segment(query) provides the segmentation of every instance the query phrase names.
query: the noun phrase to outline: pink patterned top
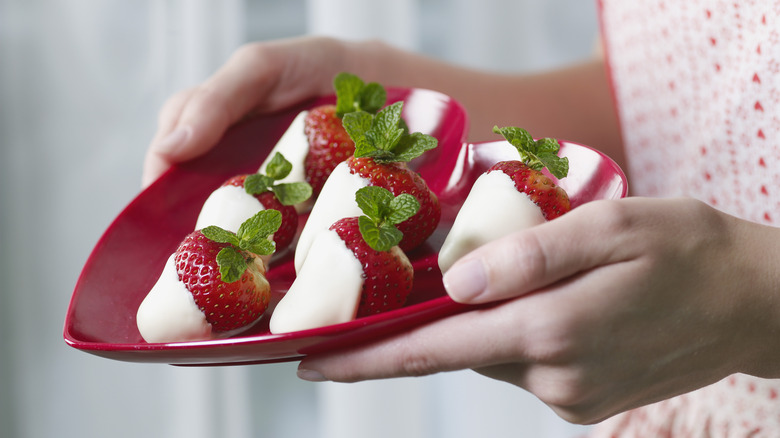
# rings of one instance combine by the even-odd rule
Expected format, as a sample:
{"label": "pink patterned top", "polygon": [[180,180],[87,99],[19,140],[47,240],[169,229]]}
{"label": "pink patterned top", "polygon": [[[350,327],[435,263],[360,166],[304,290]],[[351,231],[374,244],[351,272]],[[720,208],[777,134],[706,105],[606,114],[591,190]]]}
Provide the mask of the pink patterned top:
{"label": "pink patterned top", "polygon": [[[687,196],[697,198],[733,215],[764,224],[780,225],[780,53],[780,0],[599,0],[600,14],[604,42],[624,139],[628,152],[632,194],[646,196]],[[594,428],[595,437],[780,437],[780,380],[766,380],[738,374],[697,391],[616,416]]]}

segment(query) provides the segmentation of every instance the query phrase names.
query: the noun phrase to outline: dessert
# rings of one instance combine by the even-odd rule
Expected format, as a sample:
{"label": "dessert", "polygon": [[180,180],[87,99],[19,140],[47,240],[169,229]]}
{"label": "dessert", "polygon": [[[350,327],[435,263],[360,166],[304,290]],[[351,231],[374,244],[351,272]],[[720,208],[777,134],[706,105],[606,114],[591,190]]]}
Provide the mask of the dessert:
{"label": "dessert", "polygon": [[259,168],[258,173],[266,174],[268,166],[277,153],[282,154],[292,165],[292,169],[288,175],[278,180],[279,183],[305,182],[304,164],[304,160],[308,150],[308,142],[304,130],[304,123],[309,111],[301,111],[294,119]]}
{"label": "dessert", "polygon": [[324,105],[316,107],[309,111],[304,121],[304,131],[308,144],[308,151],[304,160],[304,172],[306,181],[310,183],[315,197],[319,194],[328,177],[338,164],[351,156],[355,150],[355,144],[343,127],[342,119],[347,114],[357,111],[362,111],[373,115],[382,108],[386,100],[386,93],[383,87],[376,83],[365,83],[355,75],[347,73],[340,73],[334,78],[333,85],[337,100],[335,105]]}
{"label": "dessert", "polygon": [[556,140],[548,138],[536,140],[524,129],[512,127],[502,128],[494,127],[494,132],[503,135],[508,142],[518,150],[520,160],[502,161],[495,164],[477,179],[459,211],[439,253],[438,264],[443,274],[461,257],[482,245],[506,235],[553,219],[571,210],[567,194],[541,171],[546,167],[555,178],[564,178],[568,172],[568,159],[557,155],[560,147]]}
{"label": "dessert", "polygon": [[395,196],[387,189],[370,186],[358,189],[355,198],[364,215],[337,220],[332,226],[318,234],[312,244],[307,258],[290,288],[271,315],[270,329],[273,334],[309,329],[346,322],[355,318],[400,308],[405,302],[412,288],[414,271],[407,257],[398,245],[404,235],[395,226],[415,214],[419,208],[419,204],[413,196],[406,194]]}
{"label": "dessert", "polygon": [[235,233],[244,221],[259,211],[272,209],[281,212],[282,222],[278,231],[272,235],[276,244],[276,251],[280,252],[287,248],[293,240],[298,227],[298,214],[294,206],[304,202],[311,197],[311,187],[305,182],[282,182],[291,172],[294,166],[277,151],[265,167],[265,174],[237,175],[227,180],[206,199],[197,220],[195,228],[200,229],[213,225]]}
{"label": "dessert", "polygon": [[161,275],[139,307],[136,316],[137,327],[145,342],[175,342],[211,339],[229,336],[245,329],[261,317],[267,308],[270,300],[270,286],[265,276],[265,267],[259,256],[273,253],[275,244],[267,238],[278,229],[282,221],[281,214],[275,210],[262,210],[243,223],[236,234],[213,225],[190,233],[168,259]]}
{"label": "dessert", "polygon": [[405,163],[438,146],[435,138],[419,133],[407,133],[401,120],[402,102],[397,102],[380,111],[376,116],[360,111],[349,113],[344,116],[344,126],[356,145],[354,155],[336,167],[326,182],[300,235],[295,255],[296,273],[300,269],[317,234],[341,218],[359,215],[360,209],[350,194],[361,187],[370,186],[384,187],[396,196],[404,193],[411,194],[420,204],[419,212],[397,226],[404,236],[399,245],[404,251],[410,251],[423,243],[437,227],[441,214],[441,210],[438,199],[419,175],[407,167]]}
{"label": "dessert", "polygon": [[[271,290],[265,275],[270,254],[286,249],[295,239],[299,214],[319,191],[295,251],[296,279],[274,311],[269,325],[274,333],[302,330],[337,323],[402,307],[411,291],[414,271],[405,253],[421,245],[434,231],[442,215],[439,202],[420,175],[409,169],[406,163],[438,145],[435,138],[419,133],[410,133],[402,118],[402,101],[385,107],[386,91],[376,83],[367,84],[355,76],[343,72],[333,80],[337,95],[336,105],[324,105],[299,113],[256,174],[237,175],[224,182],[204,203],[194,228],[167,261],[161,275],[137,310],[137,326],[146,342],[172,342],[210,339],[236,334],[253,323],[267,310]],[[284,157],[290,153],[296,166]]]}

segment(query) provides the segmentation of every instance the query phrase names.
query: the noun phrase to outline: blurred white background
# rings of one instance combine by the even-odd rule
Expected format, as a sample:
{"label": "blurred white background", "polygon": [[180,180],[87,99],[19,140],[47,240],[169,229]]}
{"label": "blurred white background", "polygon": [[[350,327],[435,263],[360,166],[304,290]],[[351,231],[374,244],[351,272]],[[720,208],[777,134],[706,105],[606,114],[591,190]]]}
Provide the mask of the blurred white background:
{"label": "blurred white background", "polygon": [[66,346],[62,338],[64,315],[78,275],[93,245],[113,218],[138,193],[143,154],[155,128],[157,110],[169,94],[207,78],[241,43],[311,33],[322,33],[355,39],[374,37],[456,63],[504,71],[539,71],[588,57],[597,34],[595,2],[582,0],[374,0],[222,0],[0,0],[0,307],[0,437],[281,437],[343,438],[362,437],[566,437],[581,434],[587,429],[567,424],[523,390],[464,371],[423,378],[345,385],[305,383],[295,377],[296,364],[194,369],[117,362],[86,354]]}

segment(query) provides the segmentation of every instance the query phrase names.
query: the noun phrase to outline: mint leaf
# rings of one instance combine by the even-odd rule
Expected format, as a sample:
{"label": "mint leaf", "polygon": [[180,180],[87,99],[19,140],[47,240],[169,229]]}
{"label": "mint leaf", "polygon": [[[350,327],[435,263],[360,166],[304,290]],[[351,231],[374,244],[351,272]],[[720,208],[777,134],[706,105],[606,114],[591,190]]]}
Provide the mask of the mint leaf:
{"label": "mint leaf", "polygon": [[529,149],[534,142],[533,138],[527,130],[516,127],[509,127],[499,128],[495,125],[492,132],[503,135],[508,142],[518,148],[525,150]]}
{"label": "mint leaf", "polygon": [[292,165],[280,152],[276,152],[266,167],[266,175],[270,177],[274,180],[280,180],[288,176],[292,169]]}
{"label": "mint leaf", "polygon": [[537,148],[535,156],[552,175],[559,179],[567,176],[569,167],[568,157],[558,157],[558,152],[560,149],[560,145],[557,140],[549,138],[544,138],[536,142]]}
{"label": "mint leaf", "polygon": [[381,187],[373,186],[369,186],[359,189],[356,193],[356,203],[363,213],[371,219],[377,221],[382,220],[393,198],[393,194],[388,190]]}
{"label": "mint leaf", "polygon": [[208,226],[202,229],[201,232],[204,236],[213,241],[219,243],[225,243],[233,245],[238,247],[239,240],[236,234],[221,228],[217,226]]}
{"label": "mint leaf", "polygon": [[260,174],[255,174],[249,175],[245,178],[244,185],[246,192],[253,195],[263,193],[268,191],[272,191],[284,206],[293,205],[306,201],[311,196],[312,192],[311,186],[305,182],[286,183],[276,184],[276,181],[284,178],[288,176],[292,169],[292,165],[281,153],[277,152],[271,159],[266,167],[266,175]]}
{"label": "mint leaf", "polygon": [[302,182],[295,182],[293,183],[286,183],[275,185],[271,189],[279,200],[281,204],[286,206],[301,203],[310,198],[312,194],[312,187],[308,183]]}
{"label": "mint leaf", "polygon": [[545,138],[535,141],[528,131],[521,128],[513,127],[500,128],[494,125],[493,131],[504,136],[509,143],[516,147],[520,155],[520,160],[529,167],[535,170],[541,170],[546,167],[551,174],[559,179],[565,177],[568,173],[568,158],[557,156],[560,146],[557,140],[549,138]]}
{"label": "mint leaf", "polygon": [[395,161],[408,162],[420,156],[427,151],[436,148],[438,144],[437,139],[431,136],[417,132],[402,137],[395,150]]}
{"label": "mint leaf", "polygon": [[386,151],[392,151],[397,144],[404,133],[404,129],[397,127],[401,118],[401,113],[404,102],[396,102],[379,112],[374,118],[371,127],[365,134],[367,139],[375,149]]}
{"label": "mint leaf", "polygon": [[356,149],[354,155],[358,157],[366,156],[366,154],[370,153],[375,149],[366,137],[366,132],[371,128],[373,121],[373,116],[367,112],[361,111],[345,114],[342,120],[343,127],[355,144]]}
{"label": "mint leaf", "polygon": [[359,109],[370,113],[375,114],[384,106],[387,96],[386,90],[379,84],[375,82],[372,82],[365,85],[359,92]]}
{"label": "mint leaf", "polygon": [[386,251],[399,244],[403,237],[403,233],[394,226],[404,221],[416,214],[420,207],[419,203],[411,194],[402,194],[396,197],[387,189],[375,186],[367,186],[358,190],[355,197],[356,203],[365,215],[359,217],[358,221],[361,234],[368,245],[377,251]]}
{"label": "mint leaf", "polygon": [[337,116],[341,118],[347,114],[356,111],[364,111],[375,115],[384,105],[387,97],[386,91],[380,84],[373,82],[367,84],[356,75],[344,72],[337,74],[332,84],[337,96],[336,109]]}
{"label": "mint leaf", "polygon": [[346,114],[342,119],[344,128],[356,146],[354,156],[358,158],[363,157],[373,158],[376,162],[407,162],[418,157],[427,151],[437,147],[437,140],[433,137],[420,133],[408,134],[408,128],[401,117],[404,102],[397,102],[381,110],[375,117],[364,111]]}
{"label": "mint leaf", "polygon": [[346,114],[357,110],[358,96],[365,83],[358,76],[348,73],[340,73],[334,78],[333,85],[337,97],[336,112],[338,117],[342,117]]}
{"label": "mint leaf", "polygon": [[420,210],[420,204],[414,196],[404,193],[390,200],[388,207],[388,213],[386,217],[386,221],[391,224],[398,224],[414,216]]}
{"label": "mint leaf", "polygon": [[270,240],[266,236],[266,238],[249,241],[245,241],[244,246],[244,250],[256,255],[269,255],[274,253],[276,249],[276,245],[274,241]]}
{"label": "mint leaf", "polygon": [[393,247],[399,244],[404,235],[396,228],[389,224],[384,224],[378,225],[366,216],[359,216],[358,221],[359,229],[363,238],[370,247],[378,251],[388,251]]}
{"label": "mint leaf", "polygon": [[247,176],[244,182],[244,186],[245,190],[248,194],[258,194],[270,191],[274,183],[274,178],[266,175],[258,174],[253,174]]}
{"label": "mint leaf", "polygon": [[240,248],[254,253],[260,255],[267,255],[272,253],[275,249],[275,245],[267,239],[268,237],[277,231],[281,225],[282,218],[280,212],[276,210],[262,210],[241,224],[237,233]]}
{"label": "mint leaf", "polygon": [[233,247],[225,247],[220,250],[216,257],[216,259],[220,272],[222,281],[226,283],[231,283],[239,280],[247,268],[247,263],[243,256]]}

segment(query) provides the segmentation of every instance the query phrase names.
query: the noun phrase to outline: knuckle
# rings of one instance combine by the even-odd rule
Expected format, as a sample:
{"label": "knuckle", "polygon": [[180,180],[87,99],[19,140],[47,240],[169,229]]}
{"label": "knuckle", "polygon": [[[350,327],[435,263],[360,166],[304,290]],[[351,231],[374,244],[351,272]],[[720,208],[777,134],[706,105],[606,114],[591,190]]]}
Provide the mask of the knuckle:
{"label": "knuckle", "polygon": [[539,399],[548,404],[561,407],[571,407],[582,403],[586,393],[582,379],[578,378],[578,373],[557,367],[546,367],[539,368],[533,377],[533,386],[532,391],[536,394]]}
{"label": "knuckle", "polygon": [[537,374],[534,379],[531,392],[541,401],[552,408],[557,415],[569,422],[577,424],[592,424],[604,417],[602,403],[593,396],[594,391],[582,372],[572,369],[552,368]]}
{"label": "knuckle", "polygon": [[188,88],[175,93],[166,99],[158,111],[157,116],[157,120],[159,124],[163,124],[169,120],[172,117],[178,116],[179,111],[188,100],[193,93],[194,88]]}
{"label": "knuckle", "polygon": [[608,232],[614,234],[621,234],[627,230],[632,229],[636,224],[637,218],[633,210],[625,203],[617,201],[604,201],[593,204],[592,208],[599,208],[601,212],[599,216],[601,223],[601,227]]}
{"label": "knuckle", "polygon": [[559,363],[570,358],[572,354],[571,349],[572,344],[569,334],[564,332],[555,322],[550,320],[554,318],[538,318],[545,321],[538,321],[527,327],[527,333],[533,333],[533,341],[527,344],[525,353],[534,361],[540,363]]}
{"label": "knuckle", "polygon": [[194,89],[187,103],[187,109],[186,114],[192,117],[201,117],[207,115],[221,122],[226,128],[232,121],[237,120],[238,115],[233,113],[227,98],[221,89],[206,84],[202,84]]}
{"label": "knuckle", "polygon": [[[518,232],[492,242],[477,250],[485,260],[484,264],[490,284],[495,288],[499,288],[499,298],[518,296],[537,284],[540,278],[544,278],[548,267],[547,253],[542,246],[535,232]],[[511,276],[507,276],[507,272],[511,272]]]}
{"label": "knuckle", "polygon": [[252,61],[258,58],[262,57],[266,47],[263,43],[259,42],[249,42],[241,45],[235,50],[231,56],[231,60],[240,61],[238,62],[247,61]]}
{"label": "knuckle", "polygon": [[592,425],[602,421],[608,417],[599,411],[594,409],[590,404],[586,406],[571,406],[567,407],[551,406],[557,415],[569,423],[583,425]]}
{"label": "knuckle", "polygon": [[399,361],[400,373],[407,376],[418,377],[432,374],[438,371],[437,366],[437,361],[430,355],[417,349],[404,349],[399,356]]}

